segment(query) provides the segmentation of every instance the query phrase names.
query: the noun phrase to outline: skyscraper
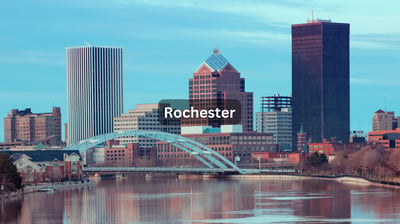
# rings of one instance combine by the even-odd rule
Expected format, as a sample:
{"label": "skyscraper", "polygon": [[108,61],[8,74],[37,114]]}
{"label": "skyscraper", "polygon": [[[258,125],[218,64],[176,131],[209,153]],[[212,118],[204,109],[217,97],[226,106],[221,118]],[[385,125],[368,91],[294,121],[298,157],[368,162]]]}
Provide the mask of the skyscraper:
{"label": "skyscraper", "polygon": [[[240,73],[232,66],[226,58],[222,56],[219,49],[215,48],[212,55],[199,66],[189,81],[189,98],[192,102],[199,100],[206,104],[216,104],[216,102],[222,102],[228,100],[237,100],[241,106],[241,123],[243,127],[243,131],[253,131],[253,92],[245,92],[245,79],[240,77]],[[210,123],[204,123],[203,126],[211,125],[212,126],[219,126],[218,121],[214,124],[212,120]],[[192,126],[187,124],[182,123],[182,126]]]}
{"label": "skyscraper", "polygon": [[85,46],[80,47],[69,47],[66,52],[67,62],[67,81],[68,115],[68,145],[72,144],[93,136],[113,132],[113,118],[119,116],[123,111],[123,48],[115,47]]}
{"label": "skyscraper", "polygon": [[343,23],[333,23],[327,20],[312,20],[305,24],[300,24],[292,25],[292,89],[293,123],[292,136],[294,142],[302,124],[304,130],[308,135],[309,140],[313,142],[320,142],[325,138],[335,138],[339,141],[348,141],[350,131],[349,122],[350,116],[349,91],[349,24]]}

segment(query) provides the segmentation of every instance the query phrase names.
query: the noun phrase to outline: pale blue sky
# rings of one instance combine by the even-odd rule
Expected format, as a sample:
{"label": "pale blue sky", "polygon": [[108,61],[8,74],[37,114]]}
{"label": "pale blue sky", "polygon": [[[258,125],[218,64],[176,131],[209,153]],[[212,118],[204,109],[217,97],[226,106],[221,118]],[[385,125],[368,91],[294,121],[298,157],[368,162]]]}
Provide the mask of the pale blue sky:
{"label": "pale blue sky", "polygon": [[[225,1],[158,0],[153,1],[139,0],[89,1],[1,1],[0,9],[0,116],[5,117],[12,108],[22,109],[29,107],[35,112],[50,112],[53,105],[62,107],[63,123],[67,122],[65,48],[69,46],[77,46],[87,42],[93,45],[112,45],[124,47],[124,63],[125,111],[134,108],[136,103],[154,103],[166,98],[188,98],[188,80],[196,68],[209,56],[216,45],[220,48],[222,53],[241,74],[246,80],[246,91],[254,91],[255,101],[255,111],[259,111],[259,97],[278,93],[289,96],[291,89],[291,49],[290,24],[305,23],[311,16],[311,11],[314,10],[314,18],[329,19],[333,21],[350,23],[351,33],[351,130],[360,129],[370,132],[372,114],[380,108],[384,109],[386,95],[388,109],[400,113],[398,90],[400,86],[400,28],[398,24],[400,17],[398,1],[343,1],[333,0],[317,1],[313,0],[301,1],[292,0],[252,1]],[[0,141],[4,141],[3,126],[3,119],[0,119]]]}

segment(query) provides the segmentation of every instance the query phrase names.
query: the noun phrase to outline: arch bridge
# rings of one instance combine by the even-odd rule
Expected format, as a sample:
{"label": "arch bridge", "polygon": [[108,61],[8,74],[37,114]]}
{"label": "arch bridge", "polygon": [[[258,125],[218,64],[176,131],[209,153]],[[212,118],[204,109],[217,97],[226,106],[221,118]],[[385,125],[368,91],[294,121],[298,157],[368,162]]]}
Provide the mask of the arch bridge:
{"label": "arch bridge", "polygon": [[[218,172],[227,172],[236,171],[241,174],[245,172],[230,161],[221,155],[210,148],[200,143],[190,139],[177,135],[169,133],[154,131],[136,130],[138,131],[124,131],[116,132],[95,136],[81,141],[77,143],[70,145],[63,150],[78,150],[82,153],[88,149],[112,139],[128,136],[138,136],[145,137],[165,142],[170,144],[178,148],[183,151],[188,153],[208,167],[209,168],[203,168],[198,170],[206,170]],[[158,169],[163,169],[162,167],[158,167]],[[165,168],[166,171],[170,169]]]}

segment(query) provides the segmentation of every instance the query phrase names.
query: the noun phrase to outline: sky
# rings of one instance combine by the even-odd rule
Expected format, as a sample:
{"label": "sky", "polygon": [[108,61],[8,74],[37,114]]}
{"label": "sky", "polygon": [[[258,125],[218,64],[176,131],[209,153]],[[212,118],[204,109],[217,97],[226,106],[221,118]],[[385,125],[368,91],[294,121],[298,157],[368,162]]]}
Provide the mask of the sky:
{"label": "sky", "polygon": [[[291,94],[291,24],[305,23],[310,18],[330,19],[334,22],[350,23],[350,104],[351,130],[371,131],[372,114],[379,109],[394,111],[400,116],[400,99],[398,94],[400,87],[400,27],[398,23],[400,19],[400,2],[394,0],[381,2],[364,0],[355,1],[337,0],[302,0],[239,1],[229,0],[210,1],[182,0],[145,0],[49,1],[39,0],[33,1],[1,1],[0,6],[0,116],[5,117],[13,109],[31,108],[34,113],[50,112],[53,106],[61,107],[63,124],[67,122],[66,67],[66,47],[81,46],[86,42],[92,45],[121,46],[124,50],[124,112],[134,108],[137,103],[156,103],[162,99],[188,99],[188,81],[198,66],[212,54],[212,50],[217,46],[221,52],[246,80],[246,91],[254,92],[255,112],[260,111],[260,97],[276,94],[287,95]],[[0,119],[0,142],[4,140],[3,119]]]}

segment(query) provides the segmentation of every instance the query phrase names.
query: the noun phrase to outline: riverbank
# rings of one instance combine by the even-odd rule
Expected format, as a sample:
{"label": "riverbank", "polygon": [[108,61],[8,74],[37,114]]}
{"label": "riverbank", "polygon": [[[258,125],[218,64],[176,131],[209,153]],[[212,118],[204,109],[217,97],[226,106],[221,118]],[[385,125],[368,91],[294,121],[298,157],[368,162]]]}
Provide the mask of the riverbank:
{"label": "riverbank", "polygon": [[35,185],[30,185],[23,188],[15,192],[5,193],[1,195],[0,196],[0,200],[5,200],[9,198],[20,197],[22,197],[22,195],[37,192],[41,189],[46,189],[63,190],[68,189],[81,188],[95,186],[96,182],[92,181],[86,182],[77,181],[75,182],[65,182],[45,183],[39,183]]}
{"label": "riverbank", "polygon": [[400,185],[394,185],[394,183],[390,182],[382,183],[373,181],[362,177],[344,176],[305,176],[301,175],[279,174],[276,175],[272,174],[263,174],[261,175],[233,175],[228,177],[229,179],[233,179],[256,180],[263,180],[272,179],[277,180],[275,179],[286,180],[305,180],[309,179],[316,180],[328,180],[335,181],[348,184],[353,184],[360,185],[386,187],[396,189],[400,189]]}

